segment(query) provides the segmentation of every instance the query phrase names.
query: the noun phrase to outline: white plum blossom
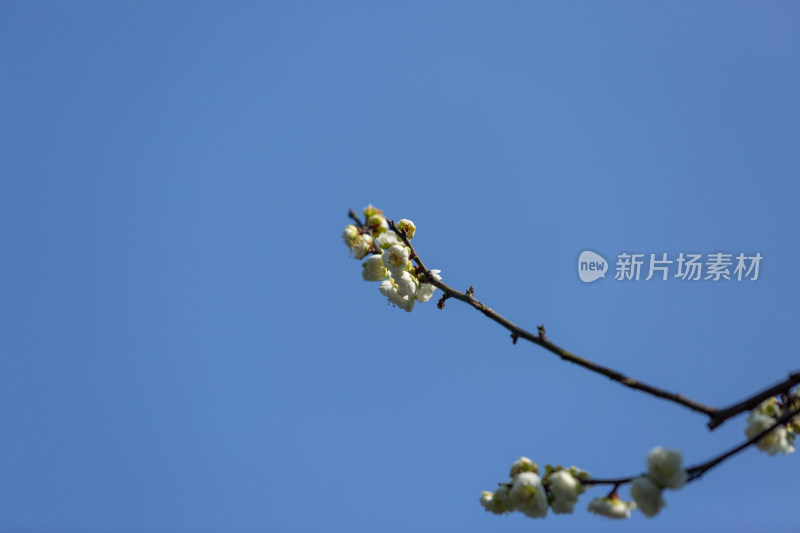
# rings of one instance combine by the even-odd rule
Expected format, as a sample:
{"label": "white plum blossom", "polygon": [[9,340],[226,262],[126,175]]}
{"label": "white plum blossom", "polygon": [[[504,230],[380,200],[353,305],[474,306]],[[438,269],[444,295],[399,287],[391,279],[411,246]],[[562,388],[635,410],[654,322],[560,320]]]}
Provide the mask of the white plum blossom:
{"label": "white plum blossom", "polygon": [[545,475],[540,477],[538,464],[525,457],[521,457],[512,464],[510,471],[511,482],[502,484],[494,493],[484,492],[481,498],[481,505],[489,512],[500,514],[507,512],[519,512],[533,518],[544,518],[551,508],[555,514],[572,513],[580,495],[586,490],[580,480],[589,477],[589,473],[573,466],[569,468],[545,466]]}
{"label": "white plum blossom", "polygon": [[666,449],[659,446],[654,448],[647,455],[648,471],[650,478],[661,486],[672,489],[680,489],[686,482],[687,476],[686,472],[682,467],[682,453],[677,449]]}
{"label": "white plum blossom", "polygon": [[486,511],[495,514],[503,514],[507,512],[507,510],[501,501],[501,499],[496,497],[492,492],[484,491],[481,497],[480,502]]}
{"label": "white plum blossom", "polygon": [[[785,455],[794,452],[795,448],[793,442],[794,435],[789,433],[785,427],[781,425],[757,441],[755,445],[758,449],[767,453],[771,456],[781,453]],[[753,410],[749,415],[745,432],[750,440],[760,433],[770,428],[776,423],[776,419],[760,412]]]}
{"label": "white plum blossom", "polygon": [[414,237],[415,233],[416,227],[412,221],[407,219],[401,219],[396,225],[399,230],[405,230],[408,238],[410,239]]}
{"label": "white plum blossom", "polygon": [[[429,301],[432,297],[436,289],[436,287],[428,283],[421,283],[416,296],[417,301],[421,302],[425,302]],[[442,279],[438,274],[442,271],[438,270],[430,270],[429,272],[433,278],[437,280],[437,281]]]}
{"label": "white plum blossom", "polygon": [[362,276],[365,281],[381,281],[387,278],[388,272],[383,263],[381,255],[374,254],[369,256],[363,264]]}
{"label": "white plum blossom", "polygon": [[[412,310],[416,302],[425,302],[431,300],[436,288],[429,283],[421,283],[419,274],[410,261],[411,249],[404,244],[395,231],[389,231],[389,224],[382,211],[369,204],[363,211],[366,218],[366,225],[347,225],[341,236],[355,259],[366,259],[362,265],[362,278],[366,281],[380,282],[379,291],[394,305],[408,312]],[[410,238],[414,235],[416,228],[412,221],[402,218],[396,226]],[[428,271],[429,281],[433,279],[440,280],[439,270]],[[352,212],[351,217],[358,218]]]}
{"label": "white plum blossom", "polygon": [[636,479],[632,482],[630,490],[631,495],[639,509],[648,517],[655,516],[666,504],[662,496],[662,487],[654,481],[649,476],[644,476]]}
{"label": "white plum blossom", "polygon": [[357,237],[358,239],[359,232],[357,227],[353,225],[347,225],[344,229],[342,236],[345,243],[351,250],[355,244]]}
{"label": "white plum blossom", "polygon": [[370,249],[372,245],[372,239],[370,235],[366,234],[361,234],[356,240],[352,250],[353,257],[358,260],[364,258]]}
{"label": "white plum blossom", "polygon": [[513,478],[518,474],[522,472],[533,472],[538,475],[539,471],[537,463],[533,462],[528,458],[523,456],[513,463],[510,470],[510,477]]}
{"label": "white plum blossom", "polygon": [[535,472],[526,471],[516,475],[511,489],[508,496],[513,504],[513,509],[518,511],[532,518],[542,518],[546,516],[548,509],[548,504],[546,492],[539,476]]}
{"label": "white plum blossom", "polygon": [[549,476],[549,487],[554,497],[562,499],[575,499],[584,492],[583,488],[580,482],[567,470],[560,470],[553,473]]}
{"label": "white plum blossom", "polygon": [[394,274],[401,272],[409,265],[409,250],[407,247],[400,245],[394,245],[383,253],[383,261],[386,268]]}
{"label": "white plum blossom", "polygon": [[398,286],[394,279],[390,278],[381,282],[379,290],[383,295],[389,299],[389,301],[398,307],[408,312],[411,312],[415,303],[415,299],[412,297],[402,295],[399,293]]}
{"label": "white plum blossom", "polygon": [[572,513],[578,500],[578,496],[584,492],[582,484],[567,470],[560,470],[550,474],[548,478],[550,491],[553,497],[551,504],[553,511],[557,514]]}
{"label": "white plum blossom", "polygon": [[397,286],[398,293],[402,296],[406,296],[412,299],[416,296],[418,284],[417,280],[407,271],[402,271],[399,276],[395,276],[394,279]]}
{"label": "white plum blossom", "polygon": [[589,503],[588,510],[592,513],[614,519],[626,519],[630,518],[630,511],[636,508],[635,502],[625,502],[618,498],[613,497],[595,498]]}
{"label": "white plum blossom", "polygon": [[419,288],[416,297],[417,301],[421,302],[425,302],[429,301],[432,297],[436,289],[434,286],[426,283],[422,283]]}
{"label": "white plum blossom", "polygon": [[388,231],[380,234],[376,239],[377,244],[380,248],[385,250],[395,245],[403,245],[403,243],[397,235],[397,234],[392,231]]}
{"label": "white plum blossom", "polygon": [[758,405],[754,410],[760,413],[777,419],[782,415],[782,411],[780,406],[776,397],[772,397],[765,400]]}

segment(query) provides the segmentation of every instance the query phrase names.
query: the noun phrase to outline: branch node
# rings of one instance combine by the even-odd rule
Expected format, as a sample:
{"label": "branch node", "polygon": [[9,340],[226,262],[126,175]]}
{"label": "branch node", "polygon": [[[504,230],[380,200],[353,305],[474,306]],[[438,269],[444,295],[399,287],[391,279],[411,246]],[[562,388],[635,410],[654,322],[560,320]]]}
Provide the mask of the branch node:
{"label": "branch node", "polygon": [[543,340],[547,340],[547,338],[545,332],[545,328],[544,324],[542,324],[537,326],[538,334],[539,338]]}
{"label": "branch node", "polygon": [[515,346],[519,338],[519,335],[515,332],[511,334],[512,342]]}
{"label": "branch node", "polygon": [[467,289],[466,294],[469,297],[473,297],[474,295],[474,286],[471,286]]}
{"label": "branch node", "polygon": [[450,299],[450,295],[444,292],[442,296],[439,300],[436,307],[441,310],[445,308],[445,302],[449,297]]}

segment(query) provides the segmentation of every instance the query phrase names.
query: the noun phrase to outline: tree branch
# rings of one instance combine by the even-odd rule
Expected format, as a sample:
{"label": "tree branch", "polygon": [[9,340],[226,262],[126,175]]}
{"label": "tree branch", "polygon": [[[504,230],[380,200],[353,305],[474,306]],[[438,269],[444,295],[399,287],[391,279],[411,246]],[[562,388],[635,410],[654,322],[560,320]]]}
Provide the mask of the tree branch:
{"label": "tree branch", "polygon": [[425,282],[435,286],[443,291],[448,297],[457,299],[470,305],[511,332],[512,340],[516,343],[517,339],[522,338],[544,348],[564,360],[605,376],[623,385],[681,405],[693,411],[712,417],[718,411],[714,408],[697,402],[682,395],[670,392],[634,379],[618,371],[597,364],[589,360],[573,354],[553,343],[543,335],[544,327],[539,328],[540,335],[534,334],[516,325],[475,298],[470,290],[464,294],[432,276],[419,255],[414,248],[404,231],[397,228],[393,221],[389,220],[389,227],[400,237],[403,242],[411,251],[411,256],[425,276]]}
{"label": "tree branch", "polygon": [[[470,287],[464,294],[432,275],[411,243],[406,232],[398,228],[392,220],[387,220],[389,227],[410,250],[410,258],[417,264],[422,276],[421,280],[442,290],[443,294],[436,307],[443,310],[446,299],[453,298],[468,304],[509,331],[514,345],[521,338],[540,346],[564,360],[604,376],[625,386],[677,404],[708,417],[708,428],[713,430],[740,413],[753,409],[764,400],[782,393],[786,393],[794,386],[800,384],[800,372],[793,373],[784,381],[725,408],[717,408],[703,404],[689,398],[634,379],[618,371],[595,363],[572,353],[550,341],[545,334],[544,325],[539,325],[535,334],[518,326],[474,297],[474,288]],[[376,244],[374,232],[364,224],[353,210],[349,210],[348,216],[353,220],[361,232],[368,233],[373,237],[373,250],[377,253],[382,252]]]}
{"label": "tree branch", "polygon": [[361,222],[359,216],[351,209],[350,208],[348,215],[356,224],[359,229],[364,229],[365,225]]}
{"label": "tree branch", "polygon": [[763,401],[774,396],[784,393],[788,391],[800,382],[800,371],[789,375],[786,380],[752,396],[742,401],[725,408],[719,409],[712,415],[708,425],[709,429],[714,430],[728,419],[742,412],[751,410],[757,406]]}
{"label": "tree branch", "polygon": [[[774,424],[743,443],[705,462],[687,468],[687,483],[695,481],[699,479],[707,472],[721,463],[756,443],[761,439],[777,428],[790,422],[792,418],[800,414],[800,408],[798,408],[787,412],[776,420]],[[587,485],[615,485],[617,486],[631,482],[644,474],[637,476],[633,476],[621,478],[609,479],[592,478],[579,480],[581,483]]]}

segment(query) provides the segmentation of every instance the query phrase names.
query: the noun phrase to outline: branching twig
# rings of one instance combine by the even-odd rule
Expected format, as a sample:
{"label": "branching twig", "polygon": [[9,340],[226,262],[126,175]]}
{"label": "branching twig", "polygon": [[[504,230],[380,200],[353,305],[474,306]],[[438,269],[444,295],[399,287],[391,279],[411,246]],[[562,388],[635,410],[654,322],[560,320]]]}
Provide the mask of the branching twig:
{"label": "branching twig", "polygon": [[[403,242],[411,251],[411,255],[425,276],[427,282],[437,287],[450,297],[457,299],[470,305],[511,332],[512,339],[516,343],[517,339],[522,338],[540,346],[557,355],[564,360],[578,365],[605,376],[624,385],[679,404],[689,409],[711,417],[716,413],[716,409],[690,399],[682,395],[667,391],[634,379],[618,371],[602,366],[573,354],[553,343],[543,335],[536,335],[516,325],[475,298],[470,291],[462,293],[430,275],[429,271],[409,240],[405,232],[397,228],[393,221],[389,221],[389,227],[401,238]],[[543,333],[545,328],[541,327],[539,331]]]}
{"label": "branching twig", "polygon": [[712,430],[718,427],[728,419],[742,412],[748,411],[756,407],[763,401],[774,396],[784,393],[788,391],[800,382],[800,371],[789,375],[786,380],[752,396],[740,402],[725,408],[717,409],[716,413],[712,415],[708,427]]}
{"label": "branching twig", "polygon": [[[756,443],[762,438],[780,426],[788,423],[791,419],[800,414],[800,408],[787,412],[776,420],[774,424],[743,443],[705,462],[687,468],[687,483],[695,481],[701,478],[704,474],[724,461]],[[608,479],[592,478],[579,480],[586,485],[613,485],[617,486],[629,483],[642,475],[622,478]]]}
{"label": "branching twig", "polygon": [[360,220],[359,216],[351,209],[348,214],[349,218],[350,218],[355,221],[356,224],[358,228],[363,229],[364,229],[364,225]]}
{"label": "branching twig", "polygon": [[[474,297],[474,288],[470,287],[465,293],[457,290],[432,275],[411,243],[406,232],[398,228],[392,220],[388,220],[389,227],[410,250],[410,258],[418,265],[418,269],[424,277],[424,281],[442,290],[443,294],[437,305],[438,309],[443,309],[446,300],[452,298],[465,302],[509,331],[514,345],[521,338],[544,348],[564,360],[605,376],[625,386],[680,405],[709,418],[708,426],[712,431],[734,416],[755,407],[766,399],[779,394],[788,392],[791,388],[800,383],[800,372],[793,373],[784,381],[731,406],[720,409],[703,404],[680,394],[674,393],[637,380],[613,369],[599,365],[587,359],[578,356],[551,342],[545,334],[544,325],[538,326],[536,334],[521,328]],[[362,223],[356,213],[350,209],[348,216],[353,219],[362,232],[368,232],[374,238],[372,230]]]}

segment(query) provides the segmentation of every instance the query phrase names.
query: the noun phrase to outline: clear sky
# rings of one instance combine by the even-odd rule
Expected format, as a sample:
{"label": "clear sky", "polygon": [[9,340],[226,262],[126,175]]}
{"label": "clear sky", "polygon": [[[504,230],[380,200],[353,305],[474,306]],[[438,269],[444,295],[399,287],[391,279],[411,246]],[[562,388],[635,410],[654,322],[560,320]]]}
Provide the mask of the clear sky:
{"label": "clear sky", "polygon": [[[545,323],[550,339],[583,356],[709,404],[730,404],[800,368],[797,350],[800,170],[800,6],[794,2],[218,2],[4,2],[0,14],[0,532],[194,532],[797,531],[798,455],[770,457],[750,449],[683,490],[666,494],[668,506],[658,517],[618,523],[590,515],[584,506],[604,488],[588,492],[573,515],[539,519],[487,515],[477,503],[481,490],[493,490],[517,457],[581,467],[600,477],[637,474],[653,445],[682,448],[687,464],[702,461],[744,439],[743,416],[710,433],[702,417],[586,372],[524,342],[513,347],[506,332],[460,302],[419,304],[411,314],[389,306],[340,242],[347,211],[373,202],[393,218],[414,219],[420,255],[455,288],[475,287],[478,298],[526,328]],[[576,262],[586,248],[613,262],[619,253],[761,253],[758,281],[579,281]]]}

